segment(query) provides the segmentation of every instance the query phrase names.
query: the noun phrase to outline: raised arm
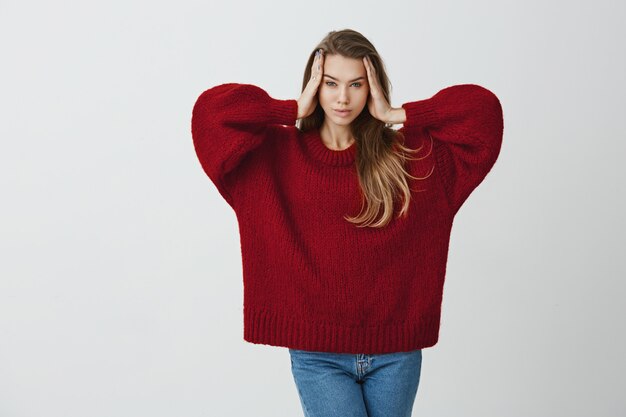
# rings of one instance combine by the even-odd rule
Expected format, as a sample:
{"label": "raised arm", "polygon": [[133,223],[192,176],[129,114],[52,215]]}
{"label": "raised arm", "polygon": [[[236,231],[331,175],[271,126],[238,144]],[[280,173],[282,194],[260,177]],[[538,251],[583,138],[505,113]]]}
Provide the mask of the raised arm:
{"label": "raised arm", "polygon": [[431,98],[402,104],[406,117],[402,130],[408,133],[424,128],[433,138],[435,157],[448,197],[453,215],[455,214],[474,189],[482,182],[495,163],[500,151],[503,135],[503,114],[499,99],[489,89],[473,84],[459,84],[442,89]]}
{"label": "raised arm", "polygon": [[228,83],[213,87],[203,92],[198,98],[192,110],[191,130],[195,151],[203,169],[226,201],[232,208],[233,204],[229,189],[227,177],[234,176],[237,167],[246,154],[254,150],[264,141],[268,126],[274,124],[295,125],[298,108],[296,99],[283,100],[271,98],[262,88],[250,84]]}

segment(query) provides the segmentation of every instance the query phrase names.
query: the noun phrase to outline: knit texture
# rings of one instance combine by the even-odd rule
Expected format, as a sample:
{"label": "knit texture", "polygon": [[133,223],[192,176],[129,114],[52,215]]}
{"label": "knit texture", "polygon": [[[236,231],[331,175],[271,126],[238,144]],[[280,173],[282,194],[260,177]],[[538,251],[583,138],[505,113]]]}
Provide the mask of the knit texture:
{"label": "knit texture", "polygon": [[402,104],[408,117],[402,128],[408,147],[421,148],[421,160],[409,161],[406,168],[411,175],[423,177],[433,170],[427,180],[410,180],[412,197],[407,218],[397,218],[398,206],[393,220],[383,228],[359,227],[345,220],[343,216],[359,214],[362,202],[356,167],[358,141],[345,150],[332,150],[325,146],[317,128],[302,133],[296,126],[297,101],[271,98],[262,88],[250,84],[228,83],[209,88],[199,96],[193,108],[191,126],[194,147],[201,166],[221,195],[235,212],[239,227],[244,288],[243,306],[244,340],[248,342],[306,350],[342,353],[385,353],[407,351],[433,346],[438,342],[442,300],[450,235],[454,217],[471,192],[483,181],[499,155],[503,133],[502,109],[498,99],[491,91],[474,84],[454,85],[441,90],[431,98]]}

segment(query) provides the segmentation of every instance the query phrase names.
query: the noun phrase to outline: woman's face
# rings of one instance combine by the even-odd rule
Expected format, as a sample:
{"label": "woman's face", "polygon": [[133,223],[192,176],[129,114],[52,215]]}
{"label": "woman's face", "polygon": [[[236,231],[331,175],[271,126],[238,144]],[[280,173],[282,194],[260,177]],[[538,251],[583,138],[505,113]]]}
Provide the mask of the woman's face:
{"label": "woman's face", "polygon": [[[326,115],[326,122],[348,126],[361,112],[367,104],[369,89],[366,70],[361,59],[346,58],[340,55],[324,55],[323,77],[318,90],[318,100]],[[346,108],[348,112],[342,114],[335,111]]]}

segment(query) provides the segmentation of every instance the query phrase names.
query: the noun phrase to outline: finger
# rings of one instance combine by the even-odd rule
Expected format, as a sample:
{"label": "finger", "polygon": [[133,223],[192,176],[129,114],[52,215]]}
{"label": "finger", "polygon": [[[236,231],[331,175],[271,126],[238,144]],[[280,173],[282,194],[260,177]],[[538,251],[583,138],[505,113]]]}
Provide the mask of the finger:
{"label": "finger", "polygon": [[311,84],[316,87],[318,86],[321,80],[322,76],[323,54],[321,49],[318,49],[315,54],[313,62],[312,62],[310,82],[314,82]]}
{"label": "finger", "polygon": [[[368,80],[370,86],[370,90],[375,89],[377,85],[376,83],[376,79],[374,75],[370,64],[367,62],[366,65],[366,69]],[[368,60],[365,58],[363,59],[367,61]]]}
{"label": "finger", "polygon": [[363,60],[366,71],[367,77],[370,84],[371,84],[371,76],[369,66],[365,57],[364,56]]}
{"label": "finger", "polygon": [[310,80],[315,81],[317,81],[316,80],[318,76],[317,72],[318,73],[317,69],[319,60],[319,54],[316,52],[311,68],[311,75]]}
{"label": "finger", "polygon": [[372,78],[376,79],[376,69],[372,64],[372,63],[369,59],[369,57],[367,57],[367,67],[369,70],[370,74],[372,74]]}
{"label": "finger", "polygon": [[316,51],[315,57],[314,55],[314,59],[312,63],[312,67],[310,68],[315,69],[317,64],[319,60],[319,55]]}
{"label": "finger", "polygon": [[323,53],[320,53],[318,57],[317,71],[316,76],[316,80],[318,83],[319,84],[320,83],[322,78],[323,78],[323,65],[324,57]]}

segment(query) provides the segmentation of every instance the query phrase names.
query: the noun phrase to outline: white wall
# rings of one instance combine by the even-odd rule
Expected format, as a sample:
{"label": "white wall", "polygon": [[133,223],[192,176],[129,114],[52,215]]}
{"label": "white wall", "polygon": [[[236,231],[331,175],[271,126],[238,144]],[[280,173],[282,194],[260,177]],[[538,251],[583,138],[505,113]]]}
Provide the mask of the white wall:
{"label": "white wall", "polygon": [[0,5],[0,112],[2,213],[0,225],[0,417],[302,416],[286,349],[243,342],[241,262],[236,217],[202,171],[194,152],[190,131],[191,108],[205,88],[224,82],[255,83],[277,98],[297,98],[308,53],[329,30],[351,28],[366,34],[384,57],[393,85],[393,105],[428,97],[447,85],[477,82],[500,97],[505,119],[504,143],[497,165],[458,213],[452,235],[439,344],[424,351],[422,377],[413,416],[540,417],[619,416],[626,408],[623,392],[626,372],[624,323],[625,233],[624,157],[626,153],[625,102],[624,3],[616,1],[497,1],[273,2],[165,2],[112,1],[93,4],[85,2],[3,1]]}

